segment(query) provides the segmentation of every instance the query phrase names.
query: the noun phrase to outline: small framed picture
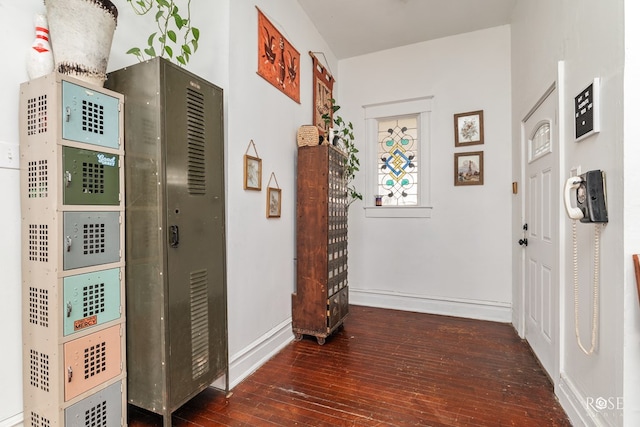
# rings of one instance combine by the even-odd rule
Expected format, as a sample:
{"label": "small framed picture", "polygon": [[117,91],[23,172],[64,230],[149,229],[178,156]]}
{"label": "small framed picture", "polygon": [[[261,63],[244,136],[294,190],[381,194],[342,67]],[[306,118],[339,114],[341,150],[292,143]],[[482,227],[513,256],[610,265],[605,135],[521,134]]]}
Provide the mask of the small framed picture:
{"label": "small framed picture", "polygon": [[459,147],[471,145],[479,145],[484,143],[483,114],[483,110],[454,114],[455,142],[455,146]]}
{"label": "small framed picture", "polygon": [[267,218],[279,218],[281,215],[281,189],[272,187],[268,187],[267,192]]}
{"label": "small framed picture", "polygon": [[244,159],[244,190],[252,190],[261,191],[262,185],[262,161],[260,158],[251,156],[245,154]]}
{"label": "small framed picture", "polygon": [[483,176],[484,172],[483,157],[483,151],[477,151],[479,152],[454,153],[454,186],[475,185],[483,185]]}

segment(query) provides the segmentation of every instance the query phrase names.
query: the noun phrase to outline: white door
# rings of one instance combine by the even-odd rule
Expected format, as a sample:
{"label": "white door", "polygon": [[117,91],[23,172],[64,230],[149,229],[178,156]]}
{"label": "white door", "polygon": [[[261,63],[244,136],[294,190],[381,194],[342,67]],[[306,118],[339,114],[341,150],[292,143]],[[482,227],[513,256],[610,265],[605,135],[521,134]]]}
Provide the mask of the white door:
{"label": "white door", "polygon": [[554,84],[532,109],[522,122],[522,130],[524,162],[524,197],[525,203],[523,235],[527,242],[519,241],[524,249],[524,297],[525,337],[544,368],[555,384],[558,373],[559,342],[558,338],[559,286],[558,262],[559,248],[558,237],[559,221],[558,217],[559,199],[558,169],[559,161],[557,114],[558,94]]}

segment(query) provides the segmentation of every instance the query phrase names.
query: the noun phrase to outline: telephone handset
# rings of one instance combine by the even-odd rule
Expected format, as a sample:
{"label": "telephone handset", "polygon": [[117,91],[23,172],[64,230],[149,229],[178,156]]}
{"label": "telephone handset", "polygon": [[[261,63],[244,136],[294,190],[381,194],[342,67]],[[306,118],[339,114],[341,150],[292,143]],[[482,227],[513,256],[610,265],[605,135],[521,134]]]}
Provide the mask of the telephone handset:
{"label": "telephone handset", "polygon": [[[569,178],[566,182],[564,192],[564,197],[565,205],[568,216],[572,219],[587,223],[608,223],[608,216],[606,204],[605,178],[603,172],[599,170],[592,170],[581,175]],[[576,207],[572,206],[571,201],[571,195],[573,189],[575,193]]]}
{"label": "telephone handset", "polygon": [[[575,332],[579,347],[585,354],[590,355],[596,351],[597,340],[599,309],[599,280],[600,258],[600,231],[603,223],[608,223],[608,216],[606,204],[605,178],[603,172],[599,170],[591,170],[579,176],[571,177],[566,181],[564,191],[564,200],[567,213],[572,220],[573,272]],[[588,350],[581,341],[579,326],[578,287],[578,250],[576,224],[578,220],[584,223],[595,223],[594,231],[593,290],[593,305],[591,331],[591,344]],[[572,194],[574,190],[576,207],[571,204]]]}

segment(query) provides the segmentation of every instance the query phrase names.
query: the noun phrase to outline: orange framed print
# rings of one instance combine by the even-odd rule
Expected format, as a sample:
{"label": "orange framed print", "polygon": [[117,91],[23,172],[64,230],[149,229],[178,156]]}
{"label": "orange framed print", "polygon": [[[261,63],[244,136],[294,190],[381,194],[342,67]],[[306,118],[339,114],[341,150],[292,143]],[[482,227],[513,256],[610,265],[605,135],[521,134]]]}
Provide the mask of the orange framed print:
{"label": "orange framed print", "polygon": [[[313,52],[309,52],[313,62],[313,80],[314,86],[313,95],[314,109],[313,124],[319,129],[319,135],[323,135],[328,136],[328,132],[333,123],[333,87],[335,80],[332,75],[328,72],[327,68],[322,65]],[[328,122],[323,118],[326,114],[329,118]]]}
{"label": "orange framed print", "polygon": [[299,71],[300,63],[300,54],[263,14],[260,9],[256,8],[258,12],[258,67],[257,74],[262,77],[271,84],[296,102],[300,104],[300,75]]}
{"label": "orange framed print", "polygon": [[455,146],[459,147],[471,145],[479,145],[484,143],[483,110],[479,110],[465,113],[454,114]]}
{"label": "orange framed print", "polygon": [[483,153],[481,150],[476,152],[454,153],[454,186],[475,185],[483,185],[484,166],[483,161]]}

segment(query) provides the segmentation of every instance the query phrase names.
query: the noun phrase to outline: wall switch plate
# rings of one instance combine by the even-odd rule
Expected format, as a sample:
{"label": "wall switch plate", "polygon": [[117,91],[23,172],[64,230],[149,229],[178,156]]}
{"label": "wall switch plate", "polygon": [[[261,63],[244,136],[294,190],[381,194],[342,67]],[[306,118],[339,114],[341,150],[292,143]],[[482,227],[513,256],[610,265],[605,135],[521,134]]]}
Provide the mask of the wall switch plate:
{"label": "wall switch plate", "polygon": [[15,169],[19,169],[19,144],[0,141],[0,168]]}

